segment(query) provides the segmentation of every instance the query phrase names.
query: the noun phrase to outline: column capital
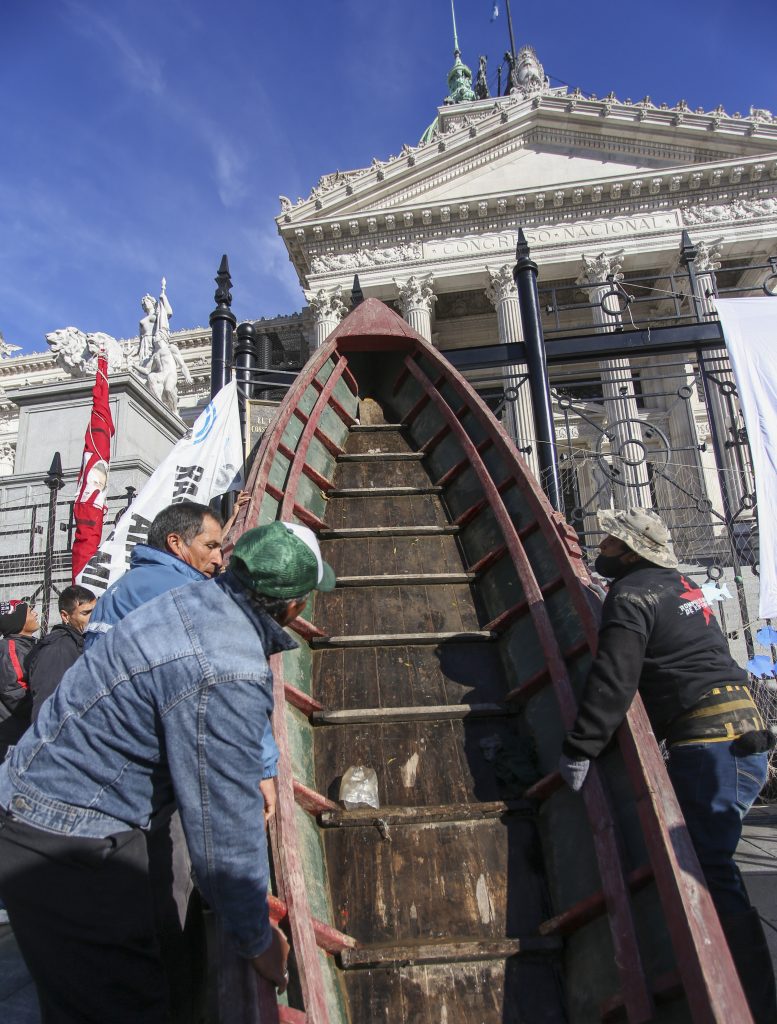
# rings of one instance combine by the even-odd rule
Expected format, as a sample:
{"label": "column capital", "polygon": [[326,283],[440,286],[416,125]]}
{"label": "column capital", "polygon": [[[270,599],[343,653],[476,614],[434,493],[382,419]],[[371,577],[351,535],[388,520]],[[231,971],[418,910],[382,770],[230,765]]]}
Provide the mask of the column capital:
{"label": "column capital", "polygon": [[593,257],[582,255],[582,268],[575,282],[584,288],[607,284],[608,277],[612,276],[615,281],[622,280],[622,262],[625,250],[621,249],[610,253],[602,252]]}
{"label": "column capital", "polygon": [[339,322],[348,310],[341,300],[342,294],[342,288],[338,286],[330,290],[322,288],[315,292],[305,290],[304,294],[312,311],[317,324],[327,321]]}
{"label": "column capital", "polygon": [[409,313],[416,310],[422,310],[431,316],[433,305],[437,300],[433,290],[434,280],[432,273],[422,277],[411,275],[404,283],[395,278],[394,282],[399,292],[398,300],[403,317],[407,318]]}
{"label": "column capital", "polygon": [[486,296],[495,308],[509,298],[517,298],[517,288],[514,281],[512,264],[505,264],[496,270],[487,266],[486,270],[489,277],[489,282],[485,291]]}
{"label": "column capital", "polygon": [[697,273],[710,273],[719,269],[721,265],[720,261],[721,255],[721,246],[724,241],[724,235],[711,241],[701,240],[695,243],[696,255],[692,262]]}

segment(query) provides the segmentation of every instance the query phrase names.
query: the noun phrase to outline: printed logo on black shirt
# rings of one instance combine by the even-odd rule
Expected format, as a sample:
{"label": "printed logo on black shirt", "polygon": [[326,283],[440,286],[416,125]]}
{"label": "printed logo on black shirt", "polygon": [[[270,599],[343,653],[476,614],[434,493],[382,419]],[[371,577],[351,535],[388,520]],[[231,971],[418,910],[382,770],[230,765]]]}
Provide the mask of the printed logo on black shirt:
{"label": "printed logo on black shirt", "polygon": [[699,611],[703,612],[705,622],[708,626],[712,615],[712,610],[710,605],[700,588],[694,586],[682,575],[680,579],[684,589],[685,593],[681,594],[681,600],[688,603],[678,605],[681,614],[688,616],[692,615]]}

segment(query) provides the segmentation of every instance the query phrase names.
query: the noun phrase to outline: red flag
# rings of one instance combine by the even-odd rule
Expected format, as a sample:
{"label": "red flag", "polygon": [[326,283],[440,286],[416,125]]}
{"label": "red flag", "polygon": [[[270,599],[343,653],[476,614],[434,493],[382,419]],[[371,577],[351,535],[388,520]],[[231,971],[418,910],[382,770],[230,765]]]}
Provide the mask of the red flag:
{"label": "red flag", "polygon": [[100,544],[106,507],[111,438],[114,432],[109,402],[108,366],[106,357],[101,354],[98,359],[98,368],[93,391],[91,417],[86,431],[82,465],[77,484],[77,492],[74,507],[76,531],[72,552],[72,573],[74,581],[97,550]]}

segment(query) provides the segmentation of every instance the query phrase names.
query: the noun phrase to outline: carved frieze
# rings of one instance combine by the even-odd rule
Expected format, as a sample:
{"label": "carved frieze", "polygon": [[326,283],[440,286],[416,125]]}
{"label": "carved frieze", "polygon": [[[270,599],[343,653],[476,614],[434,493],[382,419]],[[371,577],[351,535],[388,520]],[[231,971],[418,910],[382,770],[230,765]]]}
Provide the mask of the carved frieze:
{"label": "carved frieze", "polygon": [[699,205],[686,207],[682,212],[682,218],[684,226],[693,226],[703,224],[719,224],[751,219],[761,217],[777,215],[777,197],[751,200],[736,200],[730,204],[706,206]]}
{"label": "carved frieze", "polygon": [[416,243],[407,243],[380,249],[362,249],[352,253],[346,253],[318,256],[313,258],[311,262],[311,273],[318,274],[343,270],[354,270],[419,260],[422,258],[422,250],[420,245]]}

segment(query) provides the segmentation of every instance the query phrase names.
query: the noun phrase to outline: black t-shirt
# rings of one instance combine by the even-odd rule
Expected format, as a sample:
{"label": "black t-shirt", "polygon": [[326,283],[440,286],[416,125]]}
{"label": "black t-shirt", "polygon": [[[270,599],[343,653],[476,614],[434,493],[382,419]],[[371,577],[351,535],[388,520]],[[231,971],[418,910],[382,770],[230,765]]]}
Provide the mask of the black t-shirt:
{"label": "black t-shirt", "polygon": [[747,676],[730,655],[728,646],[706,598],[696,584],[677,571],[643,563],[625,577],[613,583],[603,604],[599,652],[592,666],[575,723],[564,745],[570,755],[594,757],[602,750],[622,720],[638,687],[655,733],[661,739],[670,721],[691,708],[710,690],[721,685],[747,683]]}

